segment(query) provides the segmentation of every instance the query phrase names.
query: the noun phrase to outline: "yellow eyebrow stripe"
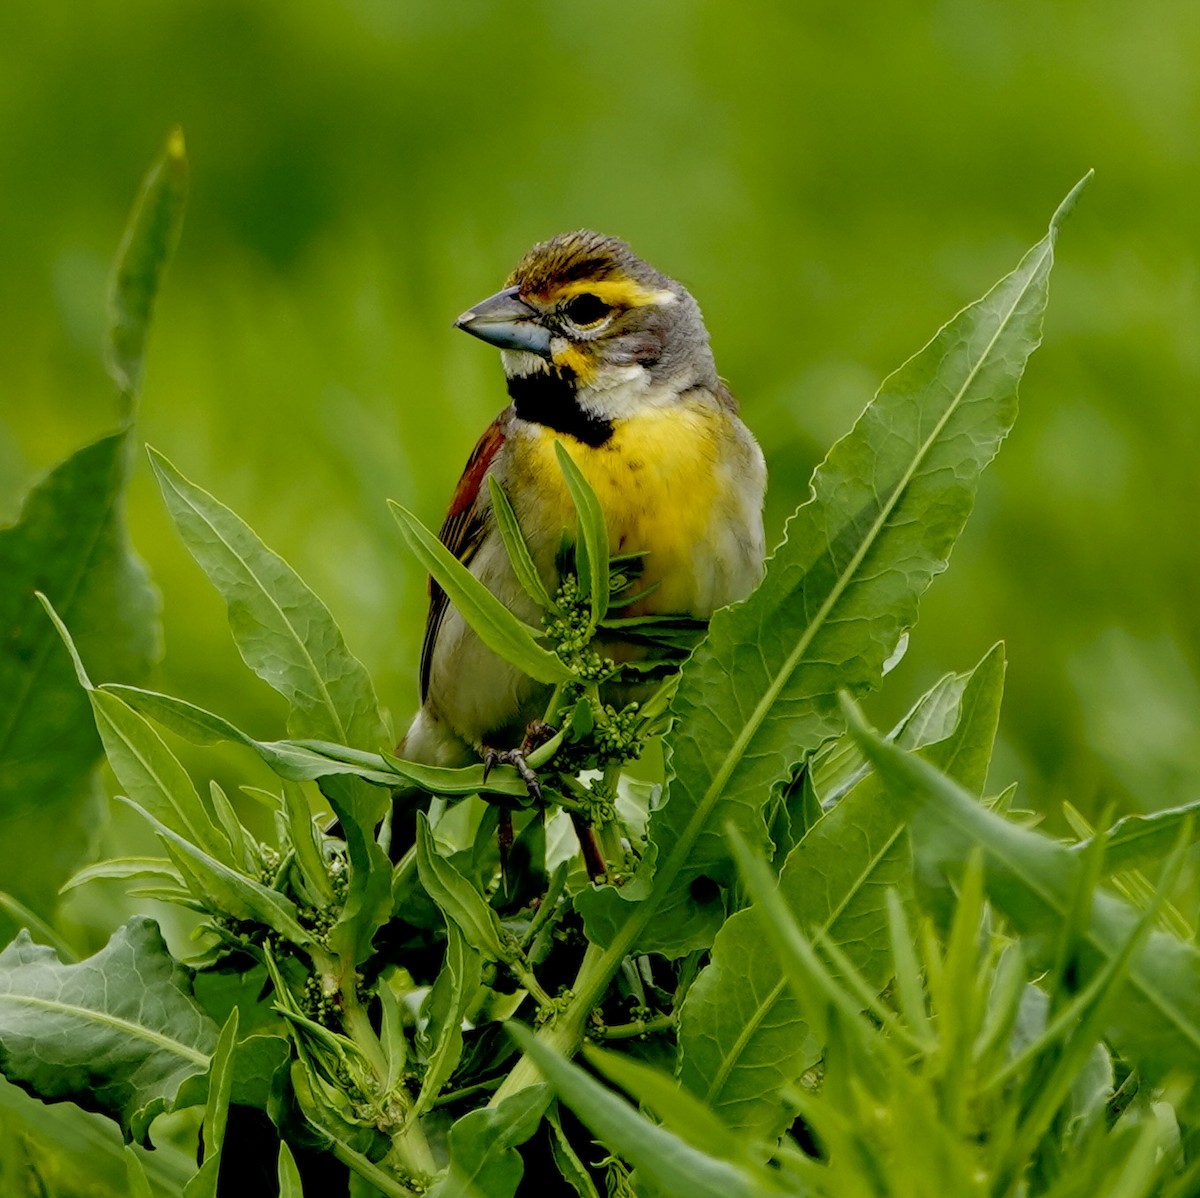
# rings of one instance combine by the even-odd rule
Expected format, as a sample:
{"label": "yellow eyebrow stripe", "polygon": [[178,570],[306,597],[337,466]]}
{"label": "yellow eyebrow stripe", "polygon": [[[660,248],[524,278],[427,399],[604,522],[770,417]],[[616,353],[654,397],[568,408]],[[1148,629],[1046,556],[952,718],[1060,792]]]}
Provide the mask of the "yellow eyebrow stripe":
{"label": "yellow eyebrow stripe", "polygon": [[598,280],[576,280],[566,284],[556,292],[555,299],[566,299],[581,294],[593,294],[605,303],[614,307],[631,308],[674,302],[676,297],[670,290],[646,288],[630,278]]}

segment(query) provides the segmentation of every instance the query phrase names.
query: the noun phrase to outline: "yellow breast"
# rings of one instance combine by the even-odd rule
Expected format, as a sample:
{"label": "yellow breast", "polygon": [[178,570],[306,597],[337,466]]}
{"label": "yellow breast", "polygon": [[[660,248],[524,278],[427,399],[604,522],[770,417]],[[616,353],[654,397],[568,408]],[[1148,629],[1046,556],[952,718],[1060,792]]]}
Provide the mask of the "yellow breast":
{"label": "yellow breast", "polygon": [[541,427],[534,429],[522,455],[529,471],[521,471],[536,499],[535,522],[551,535],[551,525],[574,531],[574,509],[556,458],[554,443],[560,439],[594,490],[606,514],[611,555],[645,552],[643,575],[635,590],[658,583],[654,593],[624,614],[656,612],[687,612],[696,610],[701,568],[719,495],[718,449],[724,415],[719,411],[674,405],[647,411],[617,423],[610,439],[596,448]]}

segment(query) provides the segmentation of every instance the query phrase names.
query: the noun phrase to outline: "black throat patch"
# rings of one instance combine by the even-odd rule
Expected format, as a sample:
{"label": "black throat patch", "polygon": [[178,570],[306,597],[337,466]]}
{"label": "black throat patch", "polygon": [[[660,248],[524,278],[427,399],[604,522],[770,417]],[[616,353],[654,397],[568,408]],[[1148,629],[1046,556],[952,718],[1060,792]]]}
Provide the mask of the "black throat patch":
{"label": "black throat patch", "polygon": [[572,370],[552,367],[548,370],[507,377],[507,389],[518,417],[529,422],[534,422],[571,436],[592,447],[603,445],[613,434],[613,423],[583,410],[577,401],[576,378]]}

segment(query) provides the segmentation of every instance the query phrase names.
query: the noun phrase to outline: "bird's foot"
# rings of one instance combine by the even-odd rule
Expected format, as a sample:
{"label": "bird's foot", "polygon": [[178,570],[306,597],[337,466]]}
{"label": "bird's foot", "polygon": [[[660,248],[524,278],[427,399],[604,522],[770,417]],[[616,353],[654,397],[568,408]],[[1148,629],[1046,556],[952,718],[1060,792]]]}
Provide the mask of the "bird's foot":
{"label": "bird's foot", "polygon": [[531,797],[540,802],[543,796],[540,782],[534,770],[527,764],[525,752],[521,749],[499,750],[485,746],[482,752],[485,780],[495,766],[505,764],[513,766],[524,782]]}
{"label": "bird's foot", "polygon": [[481,747],[485,780],[495,766],[505,764],[513,766],[526,785],[530,797],[539,802],[543,799],[541,784],[535,772],[526,760],[529,754],[552,738],[556,734],[554,729],[543,721],[535,720],[528,725],[520,748],[501,750],[486,746]]}

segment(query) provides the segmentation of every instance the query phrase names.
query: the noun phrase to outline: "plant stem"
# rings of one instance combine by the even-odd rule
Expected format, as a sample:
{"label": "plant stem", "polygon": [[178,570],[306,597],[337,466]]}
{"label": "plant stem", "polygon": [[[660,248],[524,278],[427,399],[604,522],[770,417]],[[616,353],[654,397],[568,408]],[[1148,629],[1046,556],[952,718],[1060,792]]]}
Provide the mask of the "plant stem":
{"label": "plant stem", "polygon": [[669,1014],[663,1014],[646,1019],[637,1020],[624,1024],[605,1026],[592,1034],[603,1040],[629,1039],[668,1030],[675,1026],[675,1018]]}
{"label": "plant stem", "polygon": [[340,1140],[334,1139],[330,1150],[333,1156],[369,1182],[388,1198],[418,1198],[418,1192],[399,1181],[385,1170]]}

